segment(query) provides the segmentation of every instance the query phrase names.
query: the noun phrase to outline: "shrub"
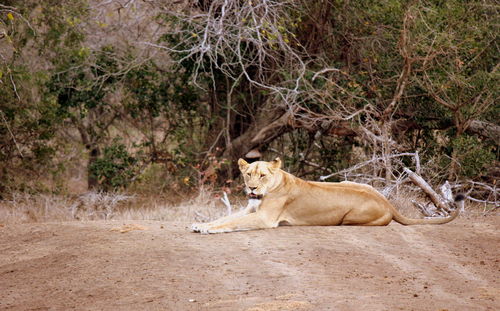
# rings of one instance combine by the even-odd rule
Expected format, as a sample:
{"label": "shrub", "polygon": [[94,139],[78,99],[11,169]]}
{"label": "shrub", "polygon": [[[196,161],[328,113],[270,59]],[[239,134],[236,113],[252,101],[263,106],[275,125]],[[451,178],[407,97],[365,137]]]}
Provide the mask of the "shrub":
{"label": "shrub", "polygon": [[89,169],[90,174],[97,179],[102,190],[107,191],[125,188],[130,184],[138,173],[137,167],[138,165],[138,159],[128,152],[125,145],[116,140],[111,145],[105,148],[103,156],[92,163]]}
{"label": "shrub", "polygon": [[452,146],[457,156],[457,160],[460,164],[460,172],[462,176],[473,177],[483,175],[486,168],[491,165],[495,159],[495,155],[492,151],[492,147],[489,147],[476,137],[467,135],[463,135],[452,140]]}

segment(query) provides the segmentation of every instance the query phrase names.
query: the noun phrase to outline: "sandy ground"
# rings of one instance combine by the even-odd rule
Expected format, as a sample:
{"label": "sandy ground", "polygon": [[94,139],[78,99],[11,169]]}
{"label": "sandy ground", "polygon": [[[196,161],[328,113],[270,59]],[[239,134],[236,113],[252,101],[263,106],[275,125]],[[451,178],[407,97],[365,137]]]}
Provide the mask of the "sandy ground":
{"label": "sandy ground", "polygon": [[[211,235],[201,235],[187,231],[188,224],[160,222],[79,222],[0,225],[0,310],[9,310],[279,310],[500,310],[500,215],[483,218],[460,219],[445,225],[404,226],[394,223],[386,227],[283,227],[269,230]],[[115,231],[128,224],[138,225],[135,230],[122,233]]]}

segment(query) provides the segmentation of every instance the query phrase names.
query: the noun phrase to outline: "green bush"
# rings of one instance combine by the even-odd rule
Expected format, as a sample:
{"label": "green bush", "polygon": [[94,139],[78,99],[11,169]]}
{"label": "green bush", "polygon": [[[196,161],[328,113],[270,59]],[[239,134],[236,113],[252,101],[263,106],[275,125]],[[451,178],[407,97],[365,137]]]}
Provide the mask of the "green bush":
{"label": "green bush", "polygon": [[115,140],[113,144],[105,148],[103,156],[91,164],[89,171],[98,181],[103,191],[108,191],[126,188],[133,180],[138,173],[137,169],[138,163],[138,159],[132,155],[126,150],[126,146]]}
{"label": "green bush", "polygon": [[460,164],[460,175],[471,178],[483,175],[486,168],[492,164],[495,159],[495,155],[492,151],[491,146],[490,148],[479,139],[476,137],[467,135],[463,135],[452,140],[452,146],[457,156],[457,160]]}

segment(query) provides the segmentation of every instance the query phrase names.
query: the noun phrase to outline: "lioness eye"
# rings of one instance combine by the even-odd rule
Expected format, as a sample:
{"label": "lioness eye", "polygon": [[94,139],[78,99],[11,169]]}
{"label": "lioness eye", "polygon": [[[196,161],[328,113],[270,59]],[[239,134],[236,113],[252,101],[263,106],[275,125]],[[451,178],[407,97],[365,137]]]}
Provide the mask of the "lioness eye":
{"label": "lioness eye", "polygon": [[260,177],[261,178],[265,177],[266,175],[265,174],[261,174]]}

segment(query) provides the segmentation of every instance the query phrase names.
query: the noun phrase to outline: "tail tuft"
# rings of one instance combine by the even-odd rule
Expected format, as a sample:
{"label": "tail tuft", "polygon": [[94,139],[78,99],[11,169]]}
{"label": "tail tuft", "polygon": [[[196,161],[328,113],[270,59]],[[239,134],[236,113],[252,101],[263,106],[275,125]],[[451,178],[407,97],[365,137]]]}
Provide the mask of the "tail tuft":
{"label": "tail tuft", "polygon": [[455,197],[454,201],[457,202],[463,201],[465,198],[466,197],[462,194],[457,194]]}

